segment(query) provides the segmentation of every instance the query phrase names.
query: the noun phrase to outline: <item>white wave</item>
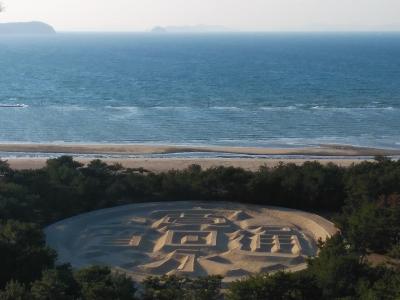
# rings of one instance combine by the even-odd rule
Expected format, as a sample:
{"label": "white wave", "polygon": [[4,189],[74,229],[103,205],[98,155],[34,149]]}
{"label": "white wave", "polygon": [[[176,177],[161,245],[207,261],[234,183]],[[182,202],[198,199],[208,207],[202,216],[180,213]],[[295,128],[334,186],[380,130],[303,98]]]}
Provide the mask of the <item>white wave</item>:
{"label": "white wave", "polygon": [[186,106],[153,106],[148,108],[159,110],[186,110],[193,109],[192,107]]}
{"label": "white wave", "polygon": [[137,112],[139,109],[139,107],[135,106],[107,106],[104,108],[111,109],[120,111],[133,112]]}
{"label": "white wave", "polygon": [[0,104],[0,108],[25,108],[29,107],[28,105],[24,104]]}
{"label": "white wave", "polygon": [[370,106],[358,107],[336,107],[318,106],[319,105],[311,107],[312,110],[323,110],[342,111],[351,111],[370,110],[395,110],[395,108],[391,106],[385,107]]}
{"label": "white wave", "polygon": [[294,105],[289,105],[291,106],[263,106],[259,108],[262,110],[269,110],[273,111],[282,110],[293,110],[298,109],[298,107]]}
{"label": "white wave", "polygon": [[75,104],[71,104],[73,105],[53,105],[49,106],[49,108],[57,111],[64,112],[71,112],[80,111],[84,111],[88,109],[88,107],[82,106]]}
{"label": "white wave", "polygon": [[211,106],[210,109],[221,110],[238,111],[240,111],[244,109],[242,108],[241,108],[234,106]]}
{"label": "white wave", "polygon": [[[303,104],[295,104],[297,105],[279,106],[272,106],[248,107],[226,106],[214,106],[208,107],[208,109],[215,110],[237,111],[254,110],[276,111],[295,110],[316,110],[337,111],[341,111],[374,110],[392,110],[399,109],[391,106],[383,107],[375,106],[353,107],[338,107],[332,106],[332,107],[321,105],[316,105],[308,107]],[[110,109],[126,111],[133,112],[142,109],[167,110],[197,110],[206,109],[203,107],[181,106],[152,106],[148,107],[130,106],[105,106],[105,108]]]}

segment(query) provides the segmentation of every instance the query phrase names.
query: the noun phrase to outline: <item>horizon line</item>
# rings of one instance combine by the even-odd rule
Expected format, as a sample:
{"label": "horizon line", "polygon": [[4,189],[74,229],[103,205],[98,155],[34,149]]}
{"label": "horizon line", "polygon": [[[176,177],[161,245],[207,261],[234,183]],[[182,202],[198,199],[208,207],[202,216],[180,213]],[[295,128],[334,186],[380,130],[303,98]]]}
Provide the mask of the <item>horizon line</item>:
{"label": "horizon line", "polygon": [[111,31],[103,30],[56,30],[57,33],[147,33],[155,35],[169,35],[192,34],[219,34],[252,33],[400,33],[400,29],[390,30],[238,30],[216,31],[179,31],[153,32],[150,30],[109,30]]}

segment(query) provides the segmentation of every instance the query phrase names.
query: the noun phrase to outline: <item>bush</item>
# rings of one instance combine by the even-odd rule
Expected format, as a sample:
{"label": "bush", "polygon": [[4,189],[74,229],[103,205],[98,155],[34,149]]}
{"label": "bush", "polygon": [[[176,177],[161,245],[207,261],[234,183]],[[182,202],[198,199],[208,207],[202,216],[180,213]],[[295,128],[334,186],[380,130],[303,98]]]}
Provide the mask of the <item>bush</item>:
{"label": "bush", "polygon": [[70,265],[62,265],[54,269],[46,270],[44,271],[41,279],[36,281],[32,284],[31,291],[32,299],[37,300],[71,300],[78,299],[81,295],[78,283],[75,279]]}
{"label": "bush", "polygon": [[198,277],[200,278],[192,279],[187,277],[171,276],[164,276],[160,277],[149,277],[143,281],[143,289],[142,300],[168,300],[172,299],[179,300],[216,300],[221,298],[220,291],[222,278],[218,276]]}
{"label": "bush", "polygon": [[0,224],[0,255],[1,259],[0,278],[0,287],[4,287],[7,282],[11,280],[15,280],[25,284],[40,278],[42,271],[46,269],[54,266],[56,255],[55,251],[46,246],[44,235],[41,229],[36,225],[28,223],[21,223],[17,221],[13,221],[9,220]]}
{"label": "bush", "polygon": [[134,300],[135,298],[136,289],[132,280],[123,274],[116,273],[112,273],[110,269],[106,267],[94,266],[80,270],[75,274],[75,278],[80,288],[83,299],[88,300]]}
{"label": "bush", "polygon": [[310,299],[321,299],[321,291],[317,286],[315,278],[310,276],[306,272],[290,273],[279,272],[273,275],[267,274],[261,274],[249,277],[249,278],[233,282],[229,287],[226,296],[227,300],[261,300],[270,299],[293,300],[302,299],[306,300]]}
{"label": "bush", "polygon": [[30,300],[32,299],[30,294],[25,285],[21,284],[18,282],[12,280],[12,281],[8,282],[4,290],[0,291],[0,300]]}

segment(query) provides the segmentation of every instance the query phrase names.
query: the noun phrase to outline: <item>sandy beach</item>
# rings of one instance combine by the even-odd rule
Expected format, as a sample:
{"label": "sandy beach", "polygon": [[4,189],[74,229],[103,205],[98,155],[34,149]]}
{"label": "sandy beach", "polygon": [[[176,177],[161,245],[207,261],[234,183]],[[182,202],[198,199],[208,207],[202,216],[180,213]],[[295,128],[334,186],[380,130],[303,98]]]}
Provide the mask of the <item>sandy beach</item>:
{"label": "sandy beach", "polygon": [[[318,147],[300,148],[286,148],[282,149],[272,148],[242,147],[194,147],[159,145],[89,144],[0,144],[0,157],[8,161],[13,169],[36,169],[45,166],[47,158],[63,154],[71,155],[77,160],[85,164],[100,156],[102,160],[110,164],[119,163],[128,168],[142,168],[154,172],[161,172],[173,169],[183,169],[193,164],[199,164],[205,169],[217,166],[232,166],[254,171],[261,166],[273,167],[282,162],[300,164],[306,161],[318,161],[324,164],[333,163],[342,166],[346,166],[370,159],[375,155],[400,156],[400,150],[391,150],[334,145],[322,145]],[[238,155],[238,157],[212,157],[212,154],[222,155],[229,154]],[[204,153],[206,157],[195,157],[196,153]],[[174,157],[174,155],[188,154],[188,157]],[[2,153],[15,154],[16,157],[2,155]],[[165,157],[149,157],[152,155],[169,155]],[[32,157],[32,154],[41,154],[41,157]],[[106,157],[110,155],[116,157]]]}
{"label": "sandy beach", "polygon": [[23,152],[32,153],[54,153],[77,154],[103,154],[126,155],[162,154],[181,153],[191,153],[195,152],[210,153],[224,153],[250,155],[293,155],[316,156],[344,156],[348,157],[355,156],[373,156],[378,155],[395,156],[400,155],[400,150],[394,150],[371,148],[342,145],[321,145],[317,147],[289,148],[241,147],[213,146],[192,146],[158,145],[124,144],[70,144],[66,143],[62,144],[25,144],[9,143],[7,144],[0,144],[0,152],[12,152],[19,153]]}

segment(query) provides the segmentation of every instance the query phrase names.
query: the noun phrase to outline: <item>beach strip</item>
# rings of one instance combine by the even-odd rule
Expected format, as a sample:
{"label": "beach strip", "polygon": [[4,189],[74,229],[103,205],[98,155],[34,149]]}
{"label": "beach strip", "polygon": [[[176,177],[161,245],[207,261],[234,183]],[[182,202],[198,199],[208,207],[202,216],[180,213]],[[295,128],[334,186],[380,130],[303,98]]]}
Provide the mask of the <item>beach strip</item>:
{"label": "beach strip", "polygon": [[166,154],[177,153],[222,153],[252,155],[282,155],[323,156],[346,156],[353,157],[382,155],[387,156],[400,156],[400,149],[385,149],[358,147],[343,145],[321,145],[313,147],[293,148],[278,148],[256,147],[240,147],[218,146],[187,146],[165,145],[122,144],[72,144],[66,143],[56,144],[32,143],[28,144],[20,143],[5,143],[0,145],[0,157],[2,152],[25,153],[43,153],[84,154],[95,154],[126,155]]}
{"label": "beach strip", "polygon": [[[79,162],[86,164],[92,160],[98,158],[109,164],[120,164],[126,168],[141,168],[154,172],[163,172],[174,169],[181,170],[193,164],[198,164],[204,169],[221,166],[227,167],[231,166],[253,171],[257,170],[262,166],[273,167],[283,163],[292,163],[300,165],[307,161],[317,161],[323,164],[332,163],[342,166],[347,166],[367,160],[372,160],[375,155],[394,156],[400,156],[400,150],[393,150],[357,147],[342,145],[321,145],[317,147],[297,148],[278,148],[203,146],[189,146],[151,145],[125,144],[70,144],[66,143],[58,144],[0,144],[0,158],[7,161],[13,169],[36,169],[44,167],[48,158],[64,154],[73,156]],[[197,157],[195,153],[211,153],[209,157]],[[7,157],[1,153],[16,154],[15,157]],[[174,157],[174,154],[189,154],[185,157]],[[239,156],[237,157],[223,157],[225,153]],[[211,154],[222,154],[214,158]],[[31,154],[41,154],[36,158]],[[160,157],[151,157],[151,155],[161,155]],[[247,155],[247,157],[240,157],[240,155]],[[24,153],[30,153],[26,157]],[[259,156],[270,156],[268,157],[257,157]],[[162,155],[172,155],[164,157]]]}

